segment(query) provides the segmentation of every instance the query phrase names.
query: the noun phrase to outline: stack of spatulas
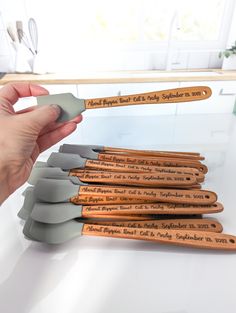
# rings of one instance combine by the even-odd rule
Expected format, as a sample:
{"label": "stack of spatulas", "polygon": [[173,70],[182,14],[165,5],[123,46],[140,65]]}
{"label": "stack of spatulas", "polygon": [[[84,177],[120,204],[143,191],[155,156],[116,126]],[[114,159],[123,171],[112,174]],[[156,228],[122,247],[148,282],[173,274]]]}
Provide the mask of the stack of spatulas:
{"label": "stack of spatulas", "polygon": [[51,244],[61,243],[80,235],[102,236],[144,240],[193,247],[236,251],[236,236],[222,234],[222,225],[215,219],[202,218],[202,215],[216,213],[223,211],[223,206],[217,200],[217,196],[214,192],[201,189],[201,185],[204,181],[208,169],[201,161],[205,160],[199,153],[189,152],[159,151],[137,150],[87,145],[66,145],[61,146],[58,153],[52,153],[46,162],[37,162],[28,181],[31,185],[24,193],[25,198],[23,206],[18,215],[26,221],[23,232],[30,239]]}

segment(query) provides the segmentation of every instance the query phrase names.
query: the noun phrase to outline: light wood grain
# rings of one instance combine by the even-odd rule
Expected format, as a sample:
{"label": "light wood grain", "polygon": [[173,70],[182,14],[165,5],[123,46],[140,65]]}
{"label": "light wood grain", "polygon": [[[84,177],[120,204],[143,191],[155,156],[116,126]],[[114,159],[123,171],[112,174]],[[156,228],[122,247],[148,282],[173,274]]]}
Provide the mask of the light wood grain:
{"label": "light wood grain", "polygon": [[203,231],[214,232],[218,233],[222,232],[223,228],[221,224],[217,221],[209,219],[170,219],[166,220],[157,220],[135,221],[100,221],[94,222],[91,224],[102,225],[106,225],[124,227],[138,228],[155,229],[172,229]]}
{"label": "light wood grain", "polygon": [[[184,174],[192,174],[197,177],[198,182],[204,182],[204,173],[196,168],[184,167],[178,166],[155,166],[125,163],[122,163],[122,160],[118,159],[121,161],[117,162],[119,163],[110,161],[106,162],[107,161],[93,160],[88,160],[86,161],[84,169],[74,169],[70,172],[73,177],[73,173],[81,172],[81,170],[98,170],[119,172],[134,173],[139,173],[137,172],[146,173],[161,173]],[[205,168],[202,170],[207,171]],[[192,162],[191,165],[192,167]]]}
{"label": "light wood grain", "polygon": [[212,92],[210,88],[206,86],[196,86],[192,87],[186,87],[149,92],[145,93],[128,95],[124,96],[116,96],[103,98],[87,99],[85,101],[85,109],[96,109],[116,107],[135,105],[149,104],[156,104],[154,105],[165,103],[172,103],[187,102],[203,100],[207,99],[211,96]]}
{"label": "light wood grain", "polygon": [[132,204],[126,203],[128,204],[112,205],[113,204],[107,205],[84,205],[82,208],[82,217],[89,217],[95,215],[121,215],[144,214],[156,214],[160,215],[167,214],[171,215],[203,214],[209,214],[222,212],[224,208],[221,203],[216,202],[215,204],[209,205],[174,204],[166,203],[148,203]]}
{"label": "light wood grain", "polygon": [[111,147],[104,147],[103,151],[108,153],[112,153],[112,154],[116,153],[132,155],[137,155],[155,157],[165,157],[176,158],[187,159],[200,160],[204,160],[205,158],[198,153],[178,152],[161,151],[147,150],[140,150],[130,149]]}
{"label": "light wood grain", "polygon": [[143,186],[158,187],[180,187],[178,186],[190,187],[196,184],[198,179],[193,175],[162,173],[152,174],[146,173],[118,173],[110,172],[88,173],[84,173],[73,173],[73,176],[77,176],[82,182],[91,183],[97,183],[115,185]]}
{"label": "light wood grain", "polygon": [[[212,81],[232,81],[236,80],[236,71],[228,71],[217,69],[208,70],[206,69],[201,69],[197,70],[191,70],[190,73],[185,76],[181,75],[182,71],[165,71],[166,77],[161,76],[164,71],[119,71],[107,72],[79,73],[62,73],[44,74],[40,75],[36,74],[19,74],[13,73],[4,75],[0,80],[0,85],[17,82],[29,82],[39,84],[51,85],[58,84],[64,85],[71,84],[84,84],[129,83],[136,83],[159,82],[189,82]],[[216,75],[205,76],[204,74],[196,76],[190,74],[195,71],[196,72],[212,72]],[[176,75],[176,73],[180,73],[180,76]],[[171,73],[175,73],[174,77]],[[141,76],[145,73],[145,77]],[[158,73],[161,75],[158,78]],[[188,72],[185,69],[184,72]]]}
{"label": "light wood grain", "polygon": [[123,163],[150,166],[156,166],[169,167],[167,166],[176,167],[184,167],[195,168],[202,172],[202,173],[206,174],[208,170],[206,165],[202,164],[200,161],[196,160],[189,160],[177,158],[170,158],[150,157],[146,156],[144,157],[140,156],[115,154],[102,153],[98,153],[98,160],[102,161],[118,163]]}
{"label": "light wood grain", "polygon": [[81,195],[89,196],[93,195],[96,197],[108,197],[106,198],[115,197],[121,197],[133,199],[146,200],[150,202],[180,203],[185,204],[197,204],[201,205],[212,204],[217,201],[217,196],[214,192],[210,191],[202,190],[192,190],[170,189],[149,188],[133,187],[118,187],[95,185],[90,185],[86,186],[80,186],[79,190],[79,194],[74,196],[70,198],[70,202],[74,203],[78,203],[79,199],[77,198]]}
{"label": "light wood grain", "polygon": [[201,231],[181,230],[173,230],[137,228],[126,227],[112,226],[103,225],[83,224],[82,235],[98,236],[118,238],[128,239],[132,239],[148,241],[152,241],[157,243],[190,247],[195,248],[199,248],[221,250],[236,251],[236,236],[231,235]]}

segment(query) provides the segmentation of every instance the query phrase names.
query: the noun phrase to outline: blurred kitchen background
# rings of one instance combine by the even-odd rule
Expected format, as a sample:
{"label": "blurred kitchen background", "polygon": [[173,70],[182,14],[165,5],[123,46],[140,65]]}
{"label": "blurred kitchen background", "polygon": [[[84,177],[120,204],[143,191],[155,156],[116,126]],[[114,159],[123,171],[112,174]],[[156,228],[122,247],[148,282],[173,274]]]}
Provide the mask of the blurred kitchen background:
{"label": "blurred kitchen background", "polygon": [[[39,68],[44,72],[112,71],[117,70],[159,70],[200,69],[236,69],[236,48],[234,49],[236,38],[236,6],[234,0],[164,0],[121,0],[117,1],[101,0],[89,0],[85,1],[77,0],[0,0],[0,72],[16,72],[16,55],[23,52],[27,62],[36,57]],[[23,39],[20,44],[22,49],[20,53],[17,45],[18,35],[16,29],[16,22],[22,26]],[[32,37],[29,30],[29,18],[36,22]],[[219,53],[224,51],[230,49],[228,59],[223,55],[219,58]],[[30,71],[26,66],[25,72]]]}

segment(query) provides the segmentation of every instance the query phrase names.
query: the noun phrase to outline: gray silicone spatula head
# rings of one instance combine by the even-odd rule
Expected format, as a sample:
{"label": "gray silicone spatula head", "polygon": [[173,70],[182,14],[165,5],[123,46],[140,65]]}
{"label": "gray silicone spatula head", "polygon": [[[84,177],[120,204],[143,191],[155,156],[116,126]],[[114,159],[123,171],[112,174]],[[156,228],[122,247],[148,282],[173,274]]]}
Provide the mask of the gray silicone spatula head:
{"label": "gray silicone spatula head", "polygon": [[64,170],[68,170],[76,168],[84,168],[86,163],[87,159],[84,158],[76,154],[58,153],[53,152],[50,156],[47,161],[47,165],[52,167],[56,167],[60,168]]}
{"label": "gray silicone spatula head", "polygon": [[74,185],[71,181],[67,180],[47,179],[39,179],[36,184],[34,188],[34,195],[36,199],[44,202],[54,203],[63,202],[68,202],[70,197],[74,196],[79,193],[79,190],[80,186],[78,185]]}
{"label": "gray silicone spatula head", "polygon": [[38,161],[34,164],[34,168],[37,167],[37,168],[41,168],[48,167],[47,163],[46,162]]}
{"label": "gray silicone spatula head", "polygon": [[26,220],[28,218],[31,212],[33,207],[36,200],[34,194],[34,188],[32,187],[28,187],[25,191],[25,197],[24,202],[22,207],[18,213],[17,216],[24,220]]}
{"label": "gray silicone spatula head", "polygon": [[33,169],[27,182],[32,185],[35,185],[39,179],[43,178],[54,179],[58,179],[69,180],[75,184],[80,185],[88,185],[85,183],[81,182],[79,178],[75,176],[69,176],[69,172],[66,172],[62,170],[59,168],[47,167],[43,167],[45,168],[33,168]]}
{"label": "gray silicone spatula head", "polygon": [[24,225],[23,229],[23,233],[27,239],[29,239],[35,241],[40,241],[32,237],[32,235],[30,233],[30,228],[33,220],[29,217],[28,217]]}
{"label": "gray silicone spatula head", "polygon": [[59,168],[43,167],[34,167],[32,170],[27,182],[32,185],[35,185],[39,178],[62,178],[66,179],[67,178],[69,173],[64,171]]}
{"label": "gray silicone spatula head", "polygon": [[43,203],[36,202],[30,215],[32,219],[39,222],[53,224],[60,223],[76,218],[81,217],[82,210],[82,206],[71,204],[73,203],[57,203],[53,204]]}
{"label": "gray silicone spatula head", "polygon": [[85,102],[83,99],[79,99],[74,96],[70,93],[61,93],[63,94],[46,95],[37,97],[37,103],[40,107],[42,105],[46,105],[57,104],[61,109],[61,113],[57,121],[59,122],[63,122],[68,121],[74,118],[80,114],[86,109],[85,106]]}
{"label": "gray silicone spatula head", "polygon": [[77,154],[81,156],[82,157],[90,159],[98,159],[98,152],[102,152],[104,148],[104,146],[94,145],[76,145],[68,144],[64,144],[59,148],[59,152],[66,153]]}
{"label": "gray silicone spatula head", "polygon": [[74,220],[71,220],[63,223],[55,224],[49,224],[37,222],[32,220],[30,227],[29,233],[31,237],[39,241],[44,242],[50,244],[57,244],[65,242],[71,239],[82,235],[82,232],[83,224],[78,222]]}

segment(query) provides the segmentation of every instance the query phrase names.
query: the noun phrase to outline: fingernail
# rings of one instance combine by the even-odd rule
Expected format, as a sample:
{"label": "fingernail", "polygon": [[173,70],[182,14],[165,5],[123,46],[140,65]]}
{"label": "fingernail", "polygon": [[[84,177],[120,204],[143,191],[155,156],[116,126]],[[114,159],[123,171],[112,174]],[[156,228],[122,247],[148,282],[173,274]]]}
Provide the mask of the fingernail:
{"label": "fingernail", "polygon": [[54,108],[56,110],[57,110],[58,115],[60,115],[61,111],[60,105],[59,107],[57,104],[51,104],[50,106]]}

